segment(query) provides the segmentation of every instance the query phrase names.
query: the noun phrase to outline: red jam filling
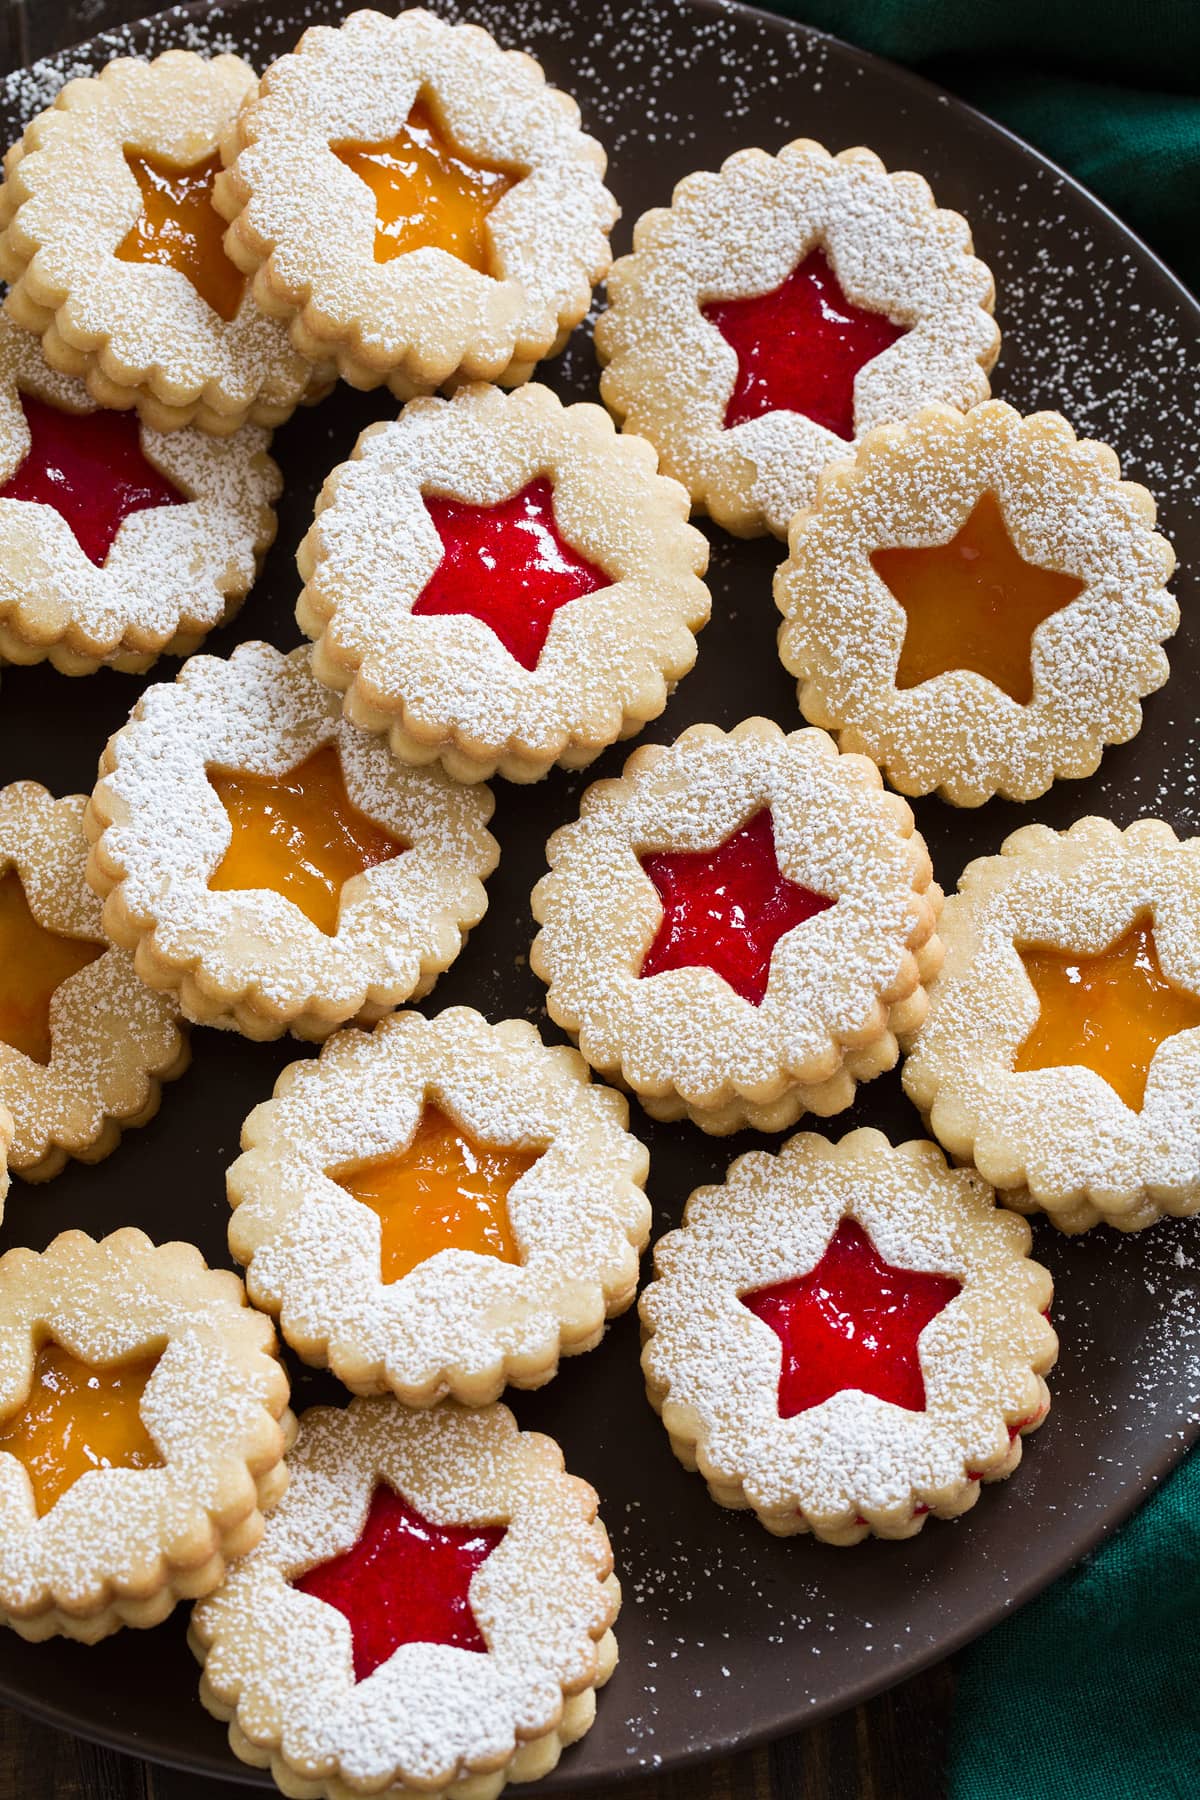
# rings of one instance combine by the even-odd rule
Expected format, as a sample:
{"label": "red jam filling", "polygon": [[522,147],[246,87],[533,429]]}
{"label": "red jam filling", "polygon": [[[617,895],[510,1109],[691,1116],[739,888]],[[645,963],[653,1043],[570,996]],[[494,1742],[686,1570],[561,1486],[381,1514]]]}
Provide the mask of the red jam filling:
{"label": "red jam filling", "polygon": [[644,979],[668,970],[698,965],[709,967],[751,1004],[760,1006],[767,989],[772,955],[781,936],[835,904],[830,899],[784,877],[777,862],[772,814],[765,808],[713,851],[650,852],[639,859],[662,901],[663,917],[657,934],[643,960],[640,974]]}
{"label": "red jam filling", "polygon": [[742,1303],[777,1334],[783,1350],[778,1396],[779,1415],[785,1419],[818,1405],[844,1389],[859,1390],[911,1411],[925,1411],[925,1390],[917,1343],[924,1328],[959,1294],[961,1283],[951,1277],[896,1267],[885,1262],[860,1223],[844,1217],[819,1262],[807,1275],[742,1295]]}
{"label": "red jam filling", "polygon": [[102,567],[125,518],[138,511],[185,503],[187,498],[142,455],[139,426],[136,413],[100,410],[87,414],[68,413],[23,392],[20,399],[31,437],[30,449],[20,466],[0,490],[0,497],[49,505],[65,519],[91,563]]}
{"label": "red jam filling", "polygon": [[380,1482],[374,1492],[362,1533],[353,1548],[295,1578],[294,1587],[336,1608],[350,1622],[356,1680],[363,1681],[405,1643],[436,1643],[484,1653],[488,1650],[470,1605],[469,1590],[473,1575],[504,1539],[505,1526],[441,1526],[430,1521],[386,1483]]}
{"label": "red jam filling", "polygon": [[847,441],[854,437],[854,382],[859,370],[894,344],[908,330],[882,314],[859,307],[847,299],[823,250],[813,249],[778,288],[769,293],[706,304],[701,311],[737,353],[738,372],[723,420],[726,430],[775,411],[795,411]]}
{"label": "red jam filling", "polygon": [[511,498],[494,507],[483,507],[436,495],[427,496],[424,502],[444,547],[442,560],[411,610],[418,616],[469,614],[487,625],[522,666],[531,671],[537,667],[555,612],[572,601],[612,584],[606,572],[583,558],[563,539],[556,525],[552,482],[540,476]]}

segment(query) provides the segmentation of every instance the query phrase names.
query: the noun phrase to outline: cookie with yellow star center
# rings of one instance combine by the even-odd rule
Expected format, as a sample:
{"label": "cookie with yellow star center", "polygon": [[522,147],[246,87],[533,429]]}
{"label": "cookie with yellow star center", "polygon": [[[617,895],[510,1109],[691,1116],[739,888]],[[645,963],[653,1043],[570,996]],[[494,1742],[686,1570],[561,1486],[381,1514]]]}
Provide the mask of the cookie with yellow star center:
{"label": "cookie with yellow star center", "polygon": [[1122,480],[1116,454],[1102,444],[1079,439],[1058,413],[1022,416],[1002,402],[988,402],[963,415],[941,406],[925,407],[905,424],[878,428],[864,439],[854,460],[832,464],[820,479],[814,504],[791,522],[788,557],[775,576],[780,658],[797,680],[803,716],[835,733],[843,748],[870,755],[900,792],[917,795],[936,790],[956,805],[976,806],[995,794],[1024,801],[1038,797],[1057,779],[1090,776],[1107,745],[1125,742],[1141,729],[1141,699],[1164,684],[1169,670],[1162,644],[1178,625],[1178,606],[1166,587],[1176,561],[1169,542],[1154,530],[1155,504],[1144,487]]}

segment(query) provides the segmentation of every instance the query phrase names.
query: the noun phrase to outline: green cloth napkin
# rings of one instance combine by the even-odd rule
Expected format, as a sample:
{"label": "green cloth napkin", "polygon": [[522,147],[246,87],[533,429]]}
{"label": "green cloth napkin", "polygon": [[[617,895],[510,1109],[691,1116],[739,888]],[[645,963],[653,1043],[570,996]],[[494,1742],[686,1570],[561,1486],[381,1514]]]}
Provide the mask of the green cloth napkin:
{"label": "green cloth napkin", "polygon": [[[960,1657],[947,1774],[949,1800],[1196,1800],[1200,1793],[1200,1456],[1191,1456],[1126,1526],[1086,1562]],[[921,71],[1018,132],[1078,177],[1122,216],[1193,289],[1200,289],[1200,0],[807,0],[776,0],[777,9]]]}
{"label": "green cloth napkin", "polygon": [[1129,223],[1195,291],[1200,285],[1200,0],[806,0],[775,0],[776,8],[870,50],[915,67],[1029,140],[1079,178]]}

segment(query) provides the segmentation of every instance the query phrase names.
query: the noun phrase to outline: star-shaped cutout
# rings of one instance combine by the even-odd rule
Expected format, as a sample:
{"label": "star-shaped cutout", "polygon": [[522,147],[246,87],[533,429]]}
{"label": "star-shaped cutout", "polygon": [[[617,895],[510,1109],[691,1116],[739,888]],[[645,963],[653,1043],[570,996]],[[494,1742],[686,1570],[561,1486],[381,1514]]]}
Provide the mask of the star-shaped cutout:
{"label": "star-shaped cutout", "polygon": [[487,625],[522,666],[531,671],[537,667],[555,612],[572,601],[612,584],[605,571],[580,556],[562,537],[556,525],[552,483],[541,476],[511,498],[493,507],[479,506],[440,496],[426,496],[425,504],[443,545],[443,558],[411,610],[415,616],[469,614]]}
{"label": "star-shaped cutout", "polygon": [[1160,1044],[1180,1032],[1200,1026],[1200,997],[1170,982],[1161,971],[1150,916],[1143,913],[1109,948],[1091,956],[1037,945],[1018,948],[1039,1003],[1039,1015],[1019,1050],[1013,1066],[1017,1072],[1079,1064],[1101,1075],[1134,1113],[1142,1110],[1150,1065]]}
{"label": "star-shaped cutout", "polygon": [[141,215],[114,252],[119,260],[172,267],[184,274],[201,298],[226,322],[232,321],[241,306],[246,278],[226,255],[222,241],[228,224],[212,204],[213,185],[223,166],[219,153],[185,168],[127,149],[124,158],[139,187],[142,203]]}
{"label": "star-shaped cutout", "polygon": [[643,979],[668,970],[700,965],[714,969],[743,999],[760,1006],[767,990],[772,956],[781,937],[834,904],[833,900],[785,877],[778,865],[771,811],[764,808],[713,851],[650,852],[639,859],[662,901],[663,917],[655,938],[645,955],[640,972]]}
{"label": "star-shaped cutout", "polygon": [[141,1469],[162,1467],[162,1458],[141,1417],[141,1399],[159,1360],[158,1354],[106,1367],[92,1366],[51,1339],[38,1349],[27,1402],[0,1423],[0,1450],[13,1455],[23,1464],[30,1479],[37,1515],[44,1516],[75,1481],[92,1470],[111,1468]]}
{"label": "star-shaped cutout", "polygon": [[858,371],[905,335],[907,328],[848,300],[823,249],[812,250],[775,291],[746,298],[707,303],[701,311],[737,353],[738,371],[723,420],[726,430],[776,411],[797,411],[847,442],[855,437],[854,386]]}
{"label": "star-shaped cutout", "polygon": [[874,550],[870,561],[906,614],[906,629],[896,675],[896,687],[905,690],[954,669],[973,670],[989,680],[1020,705],[1033,698],[1032,635],[1043,622],[1075,599],[1087,585],[1081,579],[1025,561],[1011,541],[997,496],[989,490],[982,495],[958,533],[945,544],[928,547],[891,547]]}
{"label": "star-shaped cutout", "polygon": [[295,1578],[294,1587],[338,1609],[351,1625],[355,1679],[362,1682],[404,1643],[434,1643],[486,1654],[487,1648],[470,1603],[469,1590],[474,1573],[496,1549],[506,1534],[505,1526],[447,1526],[434,1524],[386,1483],[375,1487],[362,1533],[353,1547]]}
{"label": "star-shaped cutout", "polygon": [[32,914],[19,874],[11,868],[0,879],[0,1039],[44,1067],[50,1063],[52,1051],[50,1013],[54,995],[64,982],[104,954],[108,944],[59,934],[42,925]]}
{"label": "star-shaped cutout", "polygon": [[381,1222],[381,1279],[392,1284],[430,1257],[447,1248],[465,1250],[515,1264],[521,1259],[508,1215],[507,1196],[514,1183],[532,1167],[542,1153],[479,1143],[434,1105],[427,1102],[411,1143],[403,1150],[338,1169],[332,1178],[349,1194],[376,1213]]}
{"label": "star-shaped cutout", "polygon": [[342,888],[349,879],[401,854],[409,847],[362,812],[348,796],[337,748],[328,743],[291,771],[277,777],[210,767],[207,778],[227,811],[232,831],[230,846],[207,884],[212,891],[269,889],[289,898],[326,936],[337,934]]}
{"label": "star-shaped cutout", "polygon": [[917,1343],[923,1330],[958,1294],[962,1285],[954,1278],[886,1264],[861,1224],[843,1217],[818,1264],[804,1276],[741,1295],[742,1303],[775,1332],[783,1348],[778,1394],[779,1416],[788,1418],[816,1406],[843,1390],[862,1391],[908,1410],[923,1411],[927,1402]]}
{"label": "star-shaped cutout", "polygon": [[375,144],[344,141],[331,146],[336,157],[369,186],[376,203],[375,261],[382,264],[408,252],[429,246],[444,250],[483,274],[490,273],[490,243],[486,227],[487,216],[520,177],[519,172],[478,163],[457,150],[442,133],[428,105],[418,100],[402,130],[389,140]]}
{"label": "star-shaped cutout", "polygon": [[0,498],[49,505],[65,519],[90,562],[103,567],[123,520],[135,512],[185,503],[187,499],[142,453],[136,413],[99,410],[84,415],[61,411],[31,395],[19,395],[31,439],[30,449],[17,469],[0,490]]}

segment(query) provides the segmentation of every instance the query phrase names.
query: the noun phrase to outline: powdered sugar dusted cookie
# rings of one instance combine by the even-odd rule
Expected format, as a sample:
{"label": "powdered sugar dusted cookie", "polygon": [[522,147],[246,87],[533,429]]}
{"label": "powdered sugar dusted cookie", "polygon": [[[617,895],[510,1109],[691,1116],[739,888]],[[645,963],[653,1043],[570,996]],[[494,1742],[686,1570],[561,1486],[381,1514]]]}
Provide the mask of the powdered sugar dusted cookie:
{"label": "powdered sugar dusted cookie", "polygon": [[222,248],[223,221],[212,205],[219,139],[256,83],[255,71],[234,55],[202,56],[173,49],[151,62],[121,57],[96,76],[69,81],[8,153],[0,196],[0,272],[11,285],[4,306],[17,323],[40,337],[47,361],[60,372],[83,380],[100,406],[137,407],[145,423],[161,433],[192,423],[209,432],[231,434],[247,421],[271,427],[287,418],[302,398],[316,398],[331,385],[332,369],[314,367],[291,346],[285,328],[259,311],[244,279]]}
{"label": "powdered sugar dusted cookie", "polygon": [[207,1269],[198,1250],[181,1242],[155,1248],[143,1233],[127,1228],[97,1242],[77,1230],[59,1235],[44,1253],[14,1248],[0,1260],[0,1492],[6,1524],[0,1543],[0,1620],[33,1641],[60,1634],[91,1643],[124,1625],[153,1626],[182,1598],[194,1598],[218,1585],[227,1559],[242,1556],[259,1541],[265,1511],[280,1497],[287,1480],[282,1458],[294,1423],[287,1409],[288,1385],[269,1321],[247,1307],[242,1282],[229,1271]]}
{"label": "powdered sugar dusted cookie", "polygon": [[430,987],[487,908],[482,882],[495,866],[499,849],[486,827],[493,801],[487,787],[462,788],[437,770],[398,766],[385,747],[344,722],[335,699],[310,673],[307,649],[285,656],[265,643],[246,643],[227,660],[194,656],[174,683],[150,687],[106,750],[85,821],[92,844],[87,877],[105,900],[105,930],[134,953],[139,974],[156,989],[176,992],[186,1017],[267,1039],[285,1032],[320,1039],[351,1019],[367,1024]]}
{"label": "powdered sugar dusted cookie", "polygon": [[620,1600],[609,1545],[592,1488],[563,1472],[561,1451],[549,1437],[519,1431],[507,1408],[408,1410],[389,1397],[355,1400],[345,1410],[315,1409],[304,1415],[290,1463],[291,1484],[257,1548],[193,1614],[190,1642],[204,1669],[200,1696],[211,1713],[230,1722],[230,1743],[241,1760],[270,1770],[284,1791],[343,1800],[358,1792],[493,1799],[507,1783],[544,1776],[594,1719],[597,1694],[617,1662],[612,1626]]}
{"label": "powdered sugar dusted cookie", "polygon": [[123,1129],[144,1124],[158,1111],[162,1081],[176,1078],[187,1067],[189,1051],[174,997],[144,987],[128,951],[108,943],[102,924],[101,906],[85,880],[88,848],[83,826],[86,796],[55,798],[37,783],[18,781],[0,790],[0,1100],[11,1115],[7,1162],[28,1180],[40,1181],[59,1173],[69,1157],[94,1163],[114,1151]]}
{"label": "powdered sugar dusted cookie", "polygon": [[189,429],[163,436],[128,413],[99,410],[84,384],[49,369],[36,339],[0,315],[0,655],[20,664],[49,659],[63,674],[87,674],[102,666],[140,673],[163,652],[185,656],[198,648],[208,631],[230,619],[252,585],[275,532],[274,502],[282,488],[280,473],[267,453],[270,433],[249,425],[223,440]]}
{"label": "powdered sugar dusted cookie", "polygon": [[584,1060],[572,1050],[544,1045],[532,1024],[513,1019],[491,1026],[476,1012],[458,1006],[430,1020],[410,1011],[384,1019],[370,1036],[351,1030],[329,1039],[318,1060],[295,1063],[279,1078],[274,1099],[254,1109],[242,1130],[243,1154],[229,1172],[231,1250],[245,1268],[254,1302],[278,1316],[284,1336],[307,1361],[325,1365],[359,1394],[391,1391],[409,1405],[427,1405],[448,1395],[475,1405],[494,1399],[505,1385],[536,1388],[553,1376],[560,1357],[595,1347],[609,1318],[627,1309],[636,1291],[639,1253],[650,1235],[650,1208],[642,1189],[650,1161],[645,1149],[625,1128],[629,1111],[622,1096],[590,1083]]}
{"label": "powdered sugar dusted cookie", "polygon": [[694,503],[735,534],[785,534],[792,514],[812,501],[819,471],[865,431],[935,399],[963,409],[988,396],[987,375],[998,353],[991,274],[973,255],[969,227],[958,214],[937,208],[925,180],[911,172],[889,173],[871,151],[856,147],[834,156],[812,140],[799,139],[772,156],[759,149],[740,150],[715,173],[696,172],[677,185],[670,208],[645,213],[634,230],[634,252],[615,263],[608,280],[609,307],[595,328],[604,399],[627,428],[649,438],[659,451],[661,467],[689,488]]}
{"label": "powdered sugar dusted cookie", "polygon": [[905,425],[877,429],[864,438],[854,461],[832,465],[821,478],[815,506],[792,521],[789,558],[775,575],[782,663],[797,677],[805,718],[835,731],[843,748],[868,754],[903,793],[938,791],[957,805],[977,805],[996,793],[1022,801],[1040,796],[1056,778],[1089,776],[1107,744],[1125,742],[1141,729],[1140,699],[1166,681],[1168,666],[1161,644],[1178,626],[1179,609],[1165,587],[1176,561],[1169,543],[1153,530],[1156,506],[1144,487],[1121,481],[1116,455],[1105,445],[1076,439],[1067,421],[1053,412],[1023,417],[998,401],[959,414],[945,407],[926,407]]}
{"label": "powdered sugar dusted cookie", "polygon": [[606,160],[602,147],[581,131],[575,101],[546,84],[539,65],[523,52],[505,51],[478,25],[449,25],[418,7],[391,17],[368,9],[352,13],[337,27],[310,27],[294,52],[275,62],[228,134],[224,150],[228,167],[215,196],[231,225],[226,244],[265,313],[290,323],[293,342],[316,361],[333,356],[343,377],[358,387],[388,384],[403,399],[456,377],[519,383],[540,358],[561,348],[609,266],[608,232],[618,212],[603,182]]}
{"label": "powdered sugar dusted cookie", "polygon": [[992,1192],[974,1171],[949,1168],[935,1144],[920,1140],[894,1147],[876,1130],[858,1130],[835,1144],[815,1134],[797,1134],[774,1156],[756,1152],[736,1159],[721,1186],[698,1188],[688,1202],[683,1227],[662,1239],[656,1249],[656,1278],[641,1296],[647,1388],[683,1464],[702,1470],[713,1498],[724,1506],[752,1507],[769,1530],[782,1536],[807,1531],[834,1544],[854,1544],[869,1534],[902,1539],[918,1532],[929,1514],[951,1517],[975,1504],[981,1482],[1010,1475],[1021,1459],[1021,1436],[1042,1424],[1050,1403],[1044,1377],[1056,1359],[1057,1339],[1045,1316],[1053,1290],[1048,1272],[1030,1259],[1028,1224],[994,1205]]}
{"label": "powdered sugar dusted cookie", "polygon": [[1164,1214],[1191,1215],[1200,1202],[1200,838],[1180,840],[1163,821],[1144,819],[1123,830],[1103,818],[1084,818],[1062,834],[1037,824],[1009,835],[1000,854],[971,862],[943,913],[946,965],[931,991],[930,1012],[904,1068],[905,1088],[951,1154],[972,1160],[1012,1207],[1044,1210],[1059,1229],[1075,1233],[1102,1221],[1123,1230],[1140,1230]]}
{"label": "powdered sugar dusted cookie", "polygon": [[883,791],[877,770],[864,758],[838,755],[832,738],[813,730],[786,735],[771,721],[751,718],[728,735],[709,725],[691,727],[671,746],[645,745],[627,761],[622,779],[595,783],[583,795],[579,820],[556,831],[546,847],[550,869],[531,897],[540,930],[531,949],[531,967],[548,983],[547,1008],[597,1071],[634,1089],[652,1117],[687,1117],[707,1131],[724,1134],[740,1128],[781,1129],[807,1110],[829,1115],[850,1105],[856,1085],[895,1064],[898,1032],[914,1030],[926,1011],[925,982],[941,962],[935,926],[942,899],[908,805]]}
{"label": "powdered sugar dusted cookie", "polygon": [[547,388],[532,384],[510,395],[489,386],[462,390],[453,400],[415,399],[394,423],[374,425],[361,435],[353,457],[328,477],[297,561],[307,584],[297,606],[298,621],[315,643],[313,671],[343,695],[346,714],[358,725],[383,732],[401,759],[421,765],[438,759],[458,779],[538,779],[556,762],[578,768],[661,712],[676,681],[695,664],[697,632],[709,617],[706,541],[686,521],[688,499],[678,484],[656,476],[654,451],[642,440],[617,436],[602,408],[562,404]]}

